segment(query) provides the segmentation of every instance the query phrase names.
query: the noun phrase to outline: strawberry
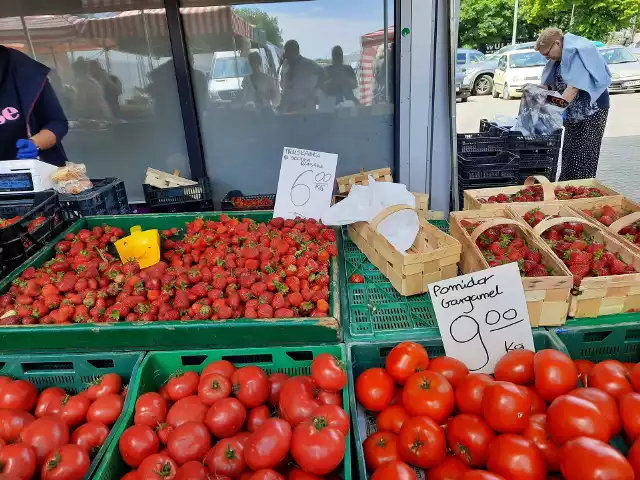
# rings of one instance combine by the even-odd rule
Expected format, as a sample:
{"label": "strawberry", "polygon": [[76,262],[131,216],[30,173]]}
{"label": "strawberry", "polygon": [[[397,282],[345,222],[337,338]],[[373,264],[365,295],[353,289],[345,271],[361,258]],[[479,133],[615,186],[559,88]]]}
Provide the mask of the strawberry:
{"label": "strawberry", "polygon": [[522,259],[523,257],[520,251],[516,249],[512,249],[514,250],[510,250],[507,254],[507,258],[511,261],[517,261]]}
{"label": "strawberry", "polygon": [[525,260],[528,260],[537,263],[541,263],[542,259],[542,256],[540,252],[536,249],[529,249],[524,256]]}
{"label": "strawberry", "polygon": [[600,213],[600,217],[604,216],[612,218],[612,219],[616,217],[616,212],[614,208],[608,205],[606,205],[601,208]]}
{"label": "strawberry", "polygon": [[569,267],[569,269],[574,276],[577,276],[582,278],[588,276],[590,272],[590,267],[588,263],[586,264],[574,264]]}
{"label": "strawberry", "polygon": [[271,303],[271,305],[275,311],[276,310],[285,307],[286,303],[283,294],[279,292],[275,294]]}
{"label": "strawberry", "polygon": [[610,272],[613,275],[618,275],[626,273],[626,264],[622,261],[614,257],[611,263],[606,264],[609,266]]}
{"label": "strawberry", "polygon": [[611,217],[606,215],[601,215],[599,219],[598,218],[599,222],[606,226],[610,226],[614,221],[615,220]]}
{"label": "strawberry", "polygon": [[294,312],[292,309],[286,308],[278,308],[274,313],[274,318],[290,318],[294,317]]}
{"label": "strawberry", "polygon": [[548,276],[549,274],[546,269],[544,265],[538,265],[526,274],[529,277],[539,277]]}
{"label": "strawberry", "polygon": [[265,304],[260,304],[257,309],[257,317],[260,318],[273,318],[273,315],[274,311],[271,305]]}

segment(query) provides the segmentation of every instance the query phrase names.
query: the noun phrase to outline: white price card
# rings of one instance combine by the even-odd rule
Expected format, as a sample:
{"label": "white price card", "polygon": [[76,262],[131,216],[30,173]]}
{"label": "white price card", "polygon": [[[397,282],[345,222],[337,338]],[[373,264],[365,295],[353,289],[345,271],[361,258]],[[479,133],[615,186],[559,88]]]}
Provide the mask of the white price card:
{"label": "white price card", "polygon": [[520,349],[535,350],[525,296],[517,263],[511,263],[430,284],[429,289],[446,354],[463,362],[471,372],[492,373],[498,360],[511,350]]}
{"label": "white price card", "polygon": [[323,213],[330,207],[331,197],[333,191],[338,155],[328,153],[285,147],[283,151],[276,200],[274,208],[274,217],[291,218],[299,217],[320,219]]}

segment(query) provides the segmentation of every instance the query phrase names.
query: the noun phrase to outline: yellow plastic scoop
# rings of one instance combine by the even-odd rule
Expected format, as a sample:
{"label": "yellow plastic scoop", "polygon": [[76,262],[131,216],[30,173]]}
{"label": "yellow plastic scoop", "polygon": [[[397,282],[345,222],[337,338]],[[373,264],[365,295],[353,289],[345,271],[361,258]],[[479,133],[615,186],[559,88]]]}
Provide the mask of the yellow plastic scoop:
{"label": "yellow plastic scoop", "polygon": [[138,262],[140,268],[146,268],[152,266],[160,261],[160,237],[157,229],[142,231],[140,225],[131,227],[130,232],[132,234],[115,242],[116,248],[122,262],[133,261]]}

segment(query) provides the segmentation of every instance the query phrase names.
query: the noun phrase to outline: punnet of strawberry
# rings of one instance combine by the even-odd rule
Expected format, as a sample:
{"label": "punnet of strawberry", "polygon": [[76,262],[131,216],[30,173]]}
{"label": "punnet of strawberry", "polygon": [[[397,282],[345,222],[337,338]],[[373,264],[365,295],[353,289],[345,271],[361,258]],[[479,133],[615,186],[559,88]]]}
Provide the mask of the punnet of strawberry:
{"label": "punnet of strawberry", "polygon": [[[609,226],[617,220],[634,212],[629,210],[620,211],[620,214],[613,206],[605,205],[598,209],[583,209],[582,212],[586,215],[595,219],[605,226]],[[640,220],[638,220],[620,229],[617,233],[623,236],[628,240],[633,243],[640,245]]]}
{"label": "punnet of strawberry", "polygon": [[[511,225],[498,225],[483,232],[476,241],[476,245],[480,250],[490,267],[517,262],[522,277],[539,277],[552,275],[552,268],[545,264],[539,249],[527,243],[518,229]],[[482,222],[473,222],[463,219],[460,223],[470,235]]]}
{"label": "punnet of strawberry", "polygon": [[[535,202],[539,202],[544,200],[542,187],[538,185],[534,185],[525,187],[513,194],[507,194],[501,193],[485,198],[477,199],[482,203],[512,203]],[[582,186],[557,186],[554,190],[556,199],[560,200],[564,200],[599,197],[606,196],[606,194],[596,187]]]}
{"label": "punnet of strawberry", "polygon": [[239,219],[222,215],[218,221],[198,218],[187,224],[183,236],[177,227],[163,231],[162,261],[141,271],[136,261],[120,261],[111,244],[126,234],[120,228],[103,226],[70,234],[56,245],[56,256],[39,268],[29,267],[13,283],[8,292],[0,297],[0,325],[63,324],[72,323],[173,320],[223,320],[237,318],[277,318],[325,316],[329,313],[329,260],[337,254],[336,231],[313,220],[284,220],[276,217],[268,223],[258,223],[247,218]]}
{"label": "punnet of strawberry", "polygon": [[[43,224],[46,220],[46,218],[42,216],[35,218],[28,223],[27,228],[28,232],[33,232]],[[20,216],[15,216],[10,219],[0,218],[0,229],[10,226],[15,224],[23,218]]]}

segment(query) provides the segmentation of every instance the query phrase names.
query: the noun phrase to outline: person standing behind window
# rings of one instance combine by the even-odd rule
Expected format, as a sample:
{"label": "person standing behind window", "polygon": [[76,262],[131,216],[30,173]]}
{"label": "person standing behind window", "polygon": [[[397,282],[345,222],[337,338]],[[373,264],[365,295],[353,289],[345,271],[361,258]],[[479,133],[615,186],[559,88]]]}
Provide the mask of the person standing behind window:
{"label": "person standing behind window", "polygon": [[339,45],[332,48],[332,64],[325,68],[325,81],[322,86],[324,92],[328,96],[336,98],[336,105],[348,100],[357,103],[359,102],[352,91],[357,88],[358,84],[356,75],[352,67],[344,64],[344,56],[342,48]]}
{"label": "person standing behind window", "polygon": [[281,110],[285,112],[302,112],[315,110],[317,103],[317,91],[324,76],[324,70],[314,61],[305,57],[301,56],[298,42],[294,40],[290,40],[285,43],[282,70],[282,100],[280,106]]}
{"label": "person standing behind window", "polygon": [[74,104],[74,111],[77,118],[85,120],[112,120],[113,116],[105,98],[103,86],[90,74],[89,63],[82,58],[78,58],[73,64],[73,68],[76,78],[76,83],[77,95]]}
{"label": "person standing behind window", "polygon": [[280,102],[280,91],[277,87],[275,79],[271,77],[262,71],[262,59],[259,53],[254,51],[248,54],[248,61],[251,67],[252,73],[243,79],[242,86],[245,104],[252,104],[257,108],[269,108],[273,106],[277,106]]}

